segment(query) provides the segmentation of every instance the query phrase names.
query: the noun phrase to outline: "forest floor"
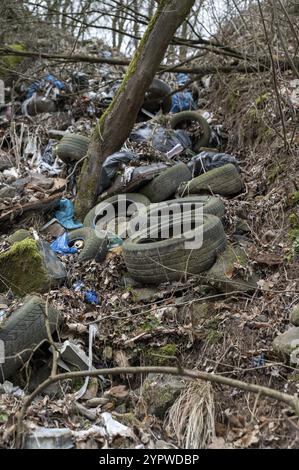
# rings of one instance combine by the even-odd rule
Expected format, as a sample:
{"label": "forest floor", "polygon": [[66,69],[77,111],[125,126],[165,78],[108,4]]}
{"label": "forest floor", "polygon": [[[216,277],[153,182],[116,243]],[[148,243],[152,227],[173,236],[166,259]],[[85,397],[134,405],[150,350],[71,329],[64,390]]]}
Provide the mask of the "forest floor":
{"label": "forest floor", "polygon": [[[233,155],[239,159],[247,191],[232,199],[226,200],[225,231],[229,240],[236,240],[236,225],[241,212],[248,226],[243,242],[249,259],[249,266],[259,277],[258,287],[254,293],[233,294],[228,296],[202,294],[202,279],[197,277],[148,289],[127,287],[123,280],[126,270],[120,248],[112,251],[101,265],[94,262],[76,263],[76,255],[60,256],[69,275],[67,284],[44,295],[61,313],[64,318],[59,340],[72,340],[88,354],[89,326],[95,324],[98,329],[93,345],[93,366],[98,368],[152,365],[166,366],[179,364],[184,368],[201,370],[268,387],[294,395],[299,393],[299,371],[274,352],[272,344],[275,337],[288,328],[290,311],[299,301],[299,285],[298,270],[299,192],[298,137],[296,133],[296,112],[287,112],[294,85],[292,72],[282,72],[278,82],[284,101],[286,141],[293,143],[286,147],[282,138],[281,122],[271,75],[267,73],[255,74],[254,80],[248,75],[212,76],[209,88],[199,84],[199,109],[210,113],[214,124],[221,124],[227,136],[220,150]],[[71,429],[77,448],[124,447],[149,447],[185,446],[185,437],[176,432],[175,425],[183,432],[184,427],[176,415],[173,420],[157,415],[141,395],[146,376],[123,374],[102,380],[91,379],[87,392],[78,405],[74,393],[83,385],[83,379],[64,381],[50,392],[36,397],[27,411],[24,421],[27,430],[33,430],[40,426]],[[214,405],[213,423],[208,422],[205,404],[197,404],[203,386],[200,382],[195,397],[180,404],[180,410],[190,428],[194,425],[190,416],[195,409],[202,418],[205,426],[214,426],[204,445],[213,448],[299,448],[299,420],[287,405],[268,398],[218,384],[209,388],[207,398]],[[28,175],[28,161],[15,159],[25,150],[20,131],[38,137],[40,148],[44,147],[49,139],[47,131],[55,124],[46,117],[44,122],[39,116],[35,118],[22,117],[1,126],[2,151],[9,152],[20,177]],[[0,447],[15,447],[15,417],[22,404],[23,396],[2,389],[0,404]],[[51,367],[46,348],[41,348],[19,374],[17,386],[26,392],[34,389],[33,377],[38,383],[41,366]],[[37,211],[19,217],[11,224],[6,223],[1,240],[1,251],[7,249],[6,237],[19,228],[33,228],[38,232],[50,216]],[[72,187],[64,187],[66,174],[55,177],[53,192],[27,188],[18,204],[24,204],[57,194],[72,198]],[[95,116],[89,117],[85,102],[79,101],[71,105],[74,120],[71,129],[89,135]],[[63,80],[76,66],[51,65],[40,59],[35,65],[37,77],[41,76],[41,70],[48,70]],[[75,281],[83,281],[86,287],[96,291],[100,300],[100,305],[90,305],[72,287]],[[99,429],[103,424],[102,413],[110,413],[113,418],[124,425],[119,435],[101,433]],[[104,72],[121,79],[123,68],[88,65],[83,69],[88,75],[100,77]],[[21,301],[7,294],[0,303],[8,303],[9,311],[13,311]],[[15,201],[0,207],[2,215],[13,208]],[[202,315],[199,306],[208,303],[208,312]],[[94,408],[90,405],[95,398],[105,398]],[[32,68],[25,73],[32,80]],[[19,153],[12,149],[19,145]]]}

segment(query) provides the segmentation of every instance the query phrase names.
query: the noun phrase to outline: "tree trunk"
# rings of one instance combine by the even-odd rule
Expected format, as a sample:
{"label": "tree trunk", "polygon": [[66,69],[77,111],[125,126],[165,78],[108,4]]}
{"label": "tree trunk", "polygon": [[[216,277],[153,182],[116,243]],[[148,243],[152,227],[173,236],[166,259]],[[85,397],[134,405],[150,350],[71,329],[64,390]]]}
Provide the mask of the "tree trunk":
{"label": "tree trunk", "polygon": [[176,30],[181,24],[189,13],[196,0],[160,0],[157,11],[151,20],[126,73],[122,83],[112,103],[97,123],[92,135],[87,155],[82,168],[78,188],[78,192],[75,206],[77,217],[82,218],[95,203],[98,195],[102,163],[107,156],[119,150],[129,135],[136,120],[137,115],[142,105],[145,93],[149,87],[162,60],[169,44]]}

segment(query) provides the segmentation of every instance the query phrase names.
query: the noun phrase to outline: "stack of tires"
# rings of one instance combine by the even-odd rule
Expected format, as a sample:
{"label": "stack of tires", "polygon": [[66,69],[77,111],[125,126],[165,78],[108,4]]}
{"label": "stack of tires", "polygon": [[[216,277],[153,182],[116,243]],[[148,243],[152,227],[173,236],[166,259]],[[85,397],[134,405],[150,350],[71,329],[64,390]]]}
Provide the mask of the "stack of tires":
{"label": "stack of tires", "polygon": [[[136,218],[147,222],[123,243],[123,254],[127,269],[132,278],[142,283],[149,284],[158,284],[164,282],[184,279],[186,276],[198,274],[208,270],[215,262],[218,254],[224,250],[226,245],[226,239],[223,226],[220,218],[224,213],[224,207],[222,202],[218,197],[204,196],[180,199],[160,204],[152,204],[142,217],[137,213]],[[175,204],[183,208],[189,203],[188,210],[183,210],[179,213],[170,213]],[[167,218],[156,219],[157,214],[164,211],[166,205],[169,209]],[[202,218],[196,219],[195,208],[202,208]],[[151,220],[156,221],[153,226]]]}

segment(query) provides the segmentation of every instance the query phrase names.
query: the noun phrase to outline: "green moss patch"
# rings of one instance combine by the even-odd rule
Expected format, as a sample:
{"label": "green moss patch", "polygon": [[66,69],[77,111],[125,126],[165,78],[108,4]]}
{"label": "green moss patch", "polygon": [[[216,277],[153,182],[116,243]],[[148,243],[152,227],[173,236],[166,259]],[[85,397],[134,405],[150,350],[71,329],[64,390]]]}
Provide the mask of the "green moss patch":
{"label": "green moss patch", "polygon": [[177,351],[177,347],[175,343],[170,343],[160,347],[154,347],[150,348],[146,351],[144,355],[146,362],[151,365],[162,366],[168,366],[173,365],[173,362],[176,356]]}
{"label": "green moss patch", "polygon": [[28,293],[37,292],[46,292],[50,287],[51,280],[45,268],[43,260],[38,248],[36,241],[29,238],[26,238],[25,240],[15,243],[11,248],[0,255],[0,271],[1,275],[0,282],[0,292],[4,292],[10,289],[17,295],[23,296]]}

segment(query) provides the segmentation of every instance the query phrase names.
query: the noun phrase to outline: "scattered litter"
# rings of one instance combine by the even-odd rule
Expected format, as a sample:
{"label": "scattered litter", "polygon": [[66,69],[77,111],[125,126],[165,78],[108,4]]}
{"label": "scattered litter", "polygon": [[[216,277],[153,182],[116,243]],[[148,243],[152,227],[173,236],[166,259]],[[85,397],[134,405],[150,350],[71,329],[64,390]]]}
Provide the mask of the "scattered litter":
{"label": "scattered litter", "polygon": [[[64,229],[56,218],[52,218],[51,220],[42,227],[41,226],[40,232],[43,232],[48,235],[52,237],[58,237],[62,235],[65,231]],[[54,251],[56,251],[55,248]]]}
{"label": "scattered litter", "polygon": [[197,177],[201,174],[211,170],[225,165],[231,163],[237,166],[239,162],[236,158],[228,154],[204,151],[193,157],[188,165],[192,173],[193,177]]}
{"label": "scattered litter", "polygon": [[252,358],[252,366],[255,367],[263,367],[265,364],[265,358],[263,352],[262,354]]}
{"label": "scattered litter", "polygon": [[84,300],[88,303],[98,305],[100,303],[99,300],[99,299],[95,291],[93,290],[88,290],[84,292]]}
{"label": "scattered litter", "polygon": [[108,232],[108,250],[111,250],[122,245],[123,243],[123,239],[122,239],[115,234],[111,232]]}
{"label": "scattered litter", "polygon": [[102,168],[101,172],[100,187],[100,193],[106,190],[111,184],[113,178],[120,169],[130,162],[139,160],[138,155],[131,151],[121,151],[113,154],[107,157],[104,162]]}
{"label": "scattered litter", "polygon": [[4,170],[3,173],[4,177],[12,177],[16,179],[20,177],[20,175],[17,169],[13,167],[12,168]]}
{"label": "scattered litter", "polygon": [[60,344],[56,344],[56,346],[59,350],[59,356],[58,365],[65,367],[61,360],[69,365],[71,369],[67,368],[67,370],[88,370],[89,364],[88,358],[82,349],[71,341],[67,340]]}
{"label": "scattered litter", "polygon": [[[93,343],[97,333],[98,329],[96,325],[90,325],[89,328],[89,334],[88,355],[88,359],[87,366],[88,364],[87,370],[90,371],[94,369],[93,364],[92,366],[93,360]],[[85,378],[83,386],[77,391],[75,396],[77,400],[84,396],[87,390],[89,382],[89,376],[85,377]],[[97,376],[105,383],[106,379],[101,376]]]}
{"label": "scattered litter", "polygon": [[[187,110],[195,110],[196,108],[196,104],[193,97],[191,92],[187,90],[183,90],[183,91],[175,93],[172,97],[172,106],[170,112],[172,113],[176,113]],[[181,73],[183,74],[178,74],[177,78],[177,82],[179,86],[182,86],[186,84],[186,83],[189,79],[188,75]]]}
{"label": "scattered litter", "polygon": [[60,200],[59,205],[59,210],[55,212],[54,216],[64,228],[69,229],[73,229],[82,227],[83,225],[82,223],[74,221],[73,219],[74,215],[74,208],[73,204],[71,200],[65,199],[64,198]]}
{"label": "scattered litter", "polygon": [[70,247],[68,244],[68,237],[67,232],[65,232],[55,240],[51,243],[51,249],[55,252],[63,254],[73,254],[78,252],[77,248],[75,247]]}
{"label": "scattered litter", "polygon": [[39,427],[26,437],[25,442],[24,449],[70,449],[74,447],[71,430],[67,428],[51,428]]}
{"label": "scattered litter", "polygon": [[192,144],[188,133],[181,129],[175,130],[171,129],[167,129],[161,126],[156,123],[148,121],[147,123],[143,123],[132,131],[130,135],[130,139],[135,142],[149,142],[152,146],[154,148],[164,153],[171,151],[175,146],[180,145],[185,149],[191,148]]}
{"label": "scattered litter", "polygon": [[0,384],[0,393],[5,393],[18,397],[22,397],[26,394],[25,393],[20,387],[12,385],[14,384],[6,379],[3,383],[4,384]]}
{"label": "scattered litter", "polygon": [[61,91],[65,89],[66,87],[64,83],[51,74],[46,74],[41,81],[36,81],[29,86],[26,93],[26,98],[28,99],[32,97],[35,93],[43,91],[47,97],[51,93],[53,99],[57,98]]}
{"label": "scattered litter", "polygon": [[99,305],[100,303],[98,296],[94,290],[86,289],[85,290],[85,286],[84,282],[80,281],[78,281],[73,284],[73,288],[75,292],[78,292],[83,294],[83,297],[86,302],[92,304]]}
{"label": "scattered litter", "polygon": [[171,158],[177,155],[178,155],[184,151],[184,149],[182,145],[180,144],[178,144],[174,147],[168,152],[166,153],[166,157],[169,158]]}
{"label": "scattered litter", "polygon": [[135,436],[133,432],[128,426],[124,425],[113,418],[111,414],[107,412],[103,412],[100,416],[102,420],[102,425],[94,425],[87,430],[77,431],[73,431],[73,436],[81,440],[84,440],[92,436],[99,436],[108,439],[113,439],[117,437],[126,437],[130,438],[135,439]]}

